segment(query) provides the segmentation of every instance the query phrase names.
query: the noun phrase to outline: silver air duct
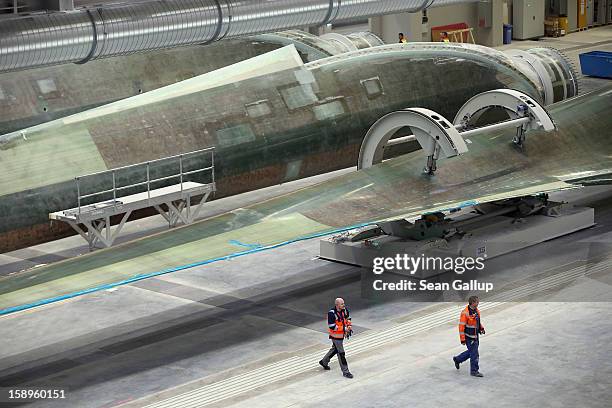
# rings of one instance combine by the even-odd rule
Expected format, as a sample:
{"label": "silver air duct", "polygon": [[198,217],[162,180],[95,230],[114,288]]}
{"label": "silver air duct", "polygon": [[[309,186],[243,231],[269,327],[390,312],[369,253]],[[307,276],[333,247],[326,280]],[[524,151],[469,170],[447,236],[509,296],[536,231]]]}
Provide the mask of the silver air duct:
{"label": "silver air duct", "polygon": [[82,63],[99,58],[123,55],[136,52],[193,44],[208,43],[222,39],[308,26],[318,26],[340,21],[401,12],[415,12],[430,7],[459,3],[473,2],[478,0],[241,0],[155,0],[128,4],[117,4],[101,7],[81,9],[69,12],[30,15],[0,20],[0,72],[70,62]]}

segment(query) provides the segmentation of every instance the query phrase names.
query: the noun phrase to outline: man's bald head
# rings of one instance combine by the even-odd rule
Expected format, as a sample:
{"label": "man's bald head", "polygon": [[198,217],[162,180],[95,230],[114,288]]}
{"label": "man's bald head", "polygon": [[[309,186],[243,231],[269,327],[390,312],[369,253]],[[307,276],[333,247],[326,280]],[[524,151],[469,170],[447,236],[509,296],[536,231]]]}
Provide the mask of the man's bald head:
{"label": "man's bald head", "polygon": [[335,305],[338,310],[341,310],[345,308],[345,303],[343,299],[341,298],[336,298],[335,301]]}

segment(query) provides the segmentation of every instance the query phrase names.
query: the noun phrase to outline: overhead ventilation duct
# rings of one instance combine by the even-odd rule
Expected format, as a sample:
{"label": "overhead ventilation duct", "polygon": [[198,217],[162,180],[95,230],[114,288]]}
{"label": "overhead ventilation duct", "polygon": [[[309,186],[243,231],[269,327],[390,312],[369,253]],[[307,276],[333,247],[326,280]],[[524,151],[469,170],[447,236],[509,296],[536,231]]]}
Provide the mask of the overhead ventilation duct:
{"label": "overhead ventilation duct", "polygon": [[0,72],[70,62],[82,63],[99,58],[123,55],[136,52],[193,44],[208,43],[222,39],[308,26],[318,26],[345,20],[402,12],[416,12],[425,8],[451,4],[473,2],[477,0],[242,0],[154,0],[79,9],[71,12],[35,14],[0,20]]}

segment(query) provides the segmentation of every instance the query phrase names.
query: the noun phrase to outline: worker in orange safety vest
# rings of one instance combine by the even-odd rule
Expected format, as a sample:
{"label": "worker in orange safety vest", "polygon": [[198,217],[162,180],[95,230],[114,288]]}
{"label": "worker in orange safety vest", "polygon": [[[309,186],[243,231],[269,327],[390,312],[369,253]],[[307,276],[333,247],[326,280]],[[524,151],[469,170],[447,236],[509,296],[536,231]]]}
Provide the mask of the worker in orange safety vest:
{"label": "worker in orange safety vest", "polygon": [[479,344],[479,334],[485,334],[485,329],[481,322],[481,315],[478,309],[479,299],[477,296],[471,296],[468,301],[468,306],[461,312],[459,324],[459,331],[461,344],[467,346],[467,350],[453,358],[454,363],[456,368],[459,369],[462,362],[470,359],[470,374],[475,377],[484,377],[479,371],[479,354],[478,350]]}
{"label": "worker in orange safety vest", "polygon": [[325,370],[330,370],[329,363],[332,357],[337,354],[340,366],[344,377],[353,378],[353,376],[349,371],[344,349],[343,344],[343,339],[352,336],[352,326],[350,313],[342,298],[336,298],[334,308],[328,311],[328,319],[327,317],[329,337],[332,342],[331,348],[319,363]]}

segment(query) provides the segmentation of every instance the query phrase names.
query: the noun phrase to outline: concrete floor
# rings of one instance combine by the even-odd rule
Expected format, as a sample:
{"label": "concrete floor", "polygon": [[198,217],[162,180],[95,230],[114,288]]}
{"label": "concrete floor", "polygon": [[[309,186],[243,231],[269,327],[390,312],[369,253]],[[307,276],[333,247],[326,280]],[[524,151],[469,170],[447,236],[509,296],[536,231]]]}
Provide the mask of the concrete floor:
{"label": "concrete floor", "polygon": [[[349,381],[340,376],[337,365],[328,373],[318,369],[299,381],[288,382],[274,389],[224,406],[242,408],[275,407],[309,407],[330,406],[340,400],[353,407],[440,407],[445,406],[476,407],[566,407],[571,406],[608,407],[612,398],[610,383],[612,376],[612,364],[609,359],[600,358],[612,352],[612,344],[602,339],[612,334],[612,307],[610,303],[582,302],[578,303],[526,303],[514,305],[482,317],[490,333],[482,337],[480,353],[480,367],[485,376],[482,380],[470,377],[466,362],[458,372],[450,359],[465,348],[458,344],[455,325],[447,324],[429,331],[425,339],[413,336],[350,361],[355,378]],[[582,328],[571,332],[567,326]],[[346,348],[350,358],[350,343]]]}
{"label": "concrete floor", "polygon": [[[493,297],[483,304],[483,321],[488,329],[481,346],[481,366],[485,379],[470,378],[465,367],[456,372],[449,357],[462,351],[455,328],[460,306],[452,296],[442,297],[436,302],[419,302],[412,298],[373,299],[364,292],[362,269],[318,260],[318,240],[314,240],[159,277],[0,318],[0,332],[5,340],[0,350],[0,387],[67,388],[67,401],[32,403],[33,407],[78,407],[143,406],[156,401],[167,401],[166,407],[189,392],[207,397],[209,403],[198,402],[196,406],[285,407],[343,403],[359,407],[384,406],[555,406],[582,405],[590,407],[610,406],[612,369],[610,338],[612,334],[612,258],[612,190],[606,186],[559,193],[555,197],[596,208],[596,227],[489,261],[486,270],[469,278],[486,278],[501,289],[495,296],[510,296],[498,305]],[[356,378],[350,381],[341,377],[335,360],[331,372],[322,372],[315,363],[328,346],[324,316],[335,296],[344,296],[354,316],[356,336],[347,342],[348,360]],[[0,273],[6,273],[86,252],[79,236],[0,256]],[[235,208],[333,176],[328,175],[209,203],[206,215]],[[129,224],[124,240],[165,228],[160,216]],[[585,39],[564,36],[568,49]],[[609,26],[598,29],[610,36]],[[602,81],[588,82],[595,88]],[[610,50],[611,44],[596,47]]]}
{"label": "concrete floor", "polygon": [[[362,296],[362,270],[317,259],[318,241],[312,240],[270,251],[169,275],[0,318],[0,332],[12,334],[0,350],[0,386],[66,387],[70,398],[57,404],[39,402],[30,406],[101,407],[122,405],[143,406],[154,400],[180,395],[189,390],[244,378],[237,388],[248,391],[226,400],[227,386],[208,394],[221,399],[212,406],[229,406],[234,403],[268,407],[330,403],[337,385],[345,385],[334,361],[332,373],[321,373],[317,368],[318,357],[327,347],[324,314],[335,296],[345,296],[354,316],[357,335],[347,343],[347,351],[355,378],[343,394],[358,406],[402,406],[409,405],[437,406],[446,401],[463,405],[456,396],[457,386],[467,388],[473,380],[464,370],[456,374],[449,357],[460,350],[455,325],[459,310],[456,303],[418,302],[405,298],[380,300]],[[484,312],[488,331],[482,345],[482,368],[487,386],[477,391],[477,406],[495,397],[500,406],[542,406],[535,397],[548,398],[546,406],[564,406],[565,400],[589,396],[589,406],[604,406],[612,397],[608,384],[612,368],[609,339],[612,334],[612,267],[558,287],[538,286],[543,278],[562,275],[573,267],[612,259],[612,190],[604,186],[562,193],[558,198],[595,206],[598,226],[490,261],[483,273],[468,278],[486,279],[507,290],[532,284],[532,296],[513,299],[524,303],[505,303]],[[430,330],[414,335],[394,335],[398,327],[411,327],[419,317]],[[433,314],[451,306],[456,308],[441,320]],[[371,344],[360,353],[351,351],[361,343]],[[286,359],[302,358],[299,369]],[[270,373],[266,366],[277,361],[281,364]],[[437,391],[429,396],[433,383]],[[272,374],[282,370],[280,378]],[[525,363],[512,357],[526,358]]]}

